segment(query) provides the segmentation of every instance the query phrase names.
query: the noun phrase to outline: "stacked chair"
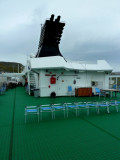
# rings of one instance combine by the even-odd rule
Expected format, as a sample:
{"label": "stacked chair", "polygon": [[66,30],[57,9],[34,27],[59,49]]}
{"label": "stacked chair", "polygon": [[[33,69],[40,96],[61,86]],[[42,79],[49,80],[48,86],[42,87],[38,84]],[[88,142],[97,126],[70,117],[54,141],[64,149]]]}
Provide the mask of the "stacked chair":
{"label": "stacked chair", "polygon": [[65,103],[67,115],[67,119],[68,117],[68,115],[70,110],[75,111],[77,117],[78,109],[78,107],[76,103]]}
{"label": "stacked chair", "polygon": [[88,109],[87,114],[88,116],[90,114],[90,110],[91,110],[95,109],[98,115],[99,113],[99,103],[95,101],[91,102],[86,102],[87,106],[87,111]]}
{"label": "stacked chair", "polygon": [[46,104],[48,105],[40,105],[40,116],[42,121],[42,114],[45,112],[50,112],[52,116],[52,120],[54,118],[53,115],[54,117],[53,112],[53,108],[51,104]]}
{"label": "stacked chair", "polygon": [[54,120],[55,118],[55,113],[58,112],[62,111],[65,119],[65,104],[64,103],[62,104],[52,104],[53,111],[54,115]]}
{"label": "stacked chair", "polygon": [[118,108],[120,104],[120,101],[114,100],[110,100],[112,101],[102,101],[96,102],[98,101],[86,102],[80,102],[66,103],[50,104],[34,106],[26,106],[25,109],[25,124],[26,122],[26,117],[30,114],[36,114],[39,122],[39,114],[41,120],[43,119],[43,115],[45,112],[52,115],[51,116],[52,120],[54,120],[58,114],[58,111],[60,116],[62,114],[64,118],[66,117],[68,118],[70,114],[71,113],[78,117],[81,115],[82,111],[86,112],[87,117],[91,112],[91,110],[95,109],[96,113],[99,114],[105,109],[107,111],[108,115],[112,109],[115,109],[117,113],[118,112]]}
{"label": "stacked chair", "polygon": [[38,118],[38,123],[39,121],[39,107],[37,106],[25,106],[25,122],[26,124],[27,116],[31,114],[36,114]]}
{"label": "stacked chair", "polygon": [[78,111],[78,117],[80,114],[81,109],[82,110],[86,110],[88,116],[89,114],[89,107],[87,102],[77,102],[76,105],[77,103]]}
{"label": "stacked chair", "polygon": [[108,114],[109,112],[110,114],[109,107],[109,102],[105,101],[101,101],[100,103],[99,101],[98,108],[98,113],[100,113],[100,109],[105,108],[106,108]]}
{"label": "stacked chair", "polygon": [[118,113],[118,105],[120,105],[120,102],[116,101],[118,100],[111,100],[109,103],[109,108],[113,108],[114,107]]}

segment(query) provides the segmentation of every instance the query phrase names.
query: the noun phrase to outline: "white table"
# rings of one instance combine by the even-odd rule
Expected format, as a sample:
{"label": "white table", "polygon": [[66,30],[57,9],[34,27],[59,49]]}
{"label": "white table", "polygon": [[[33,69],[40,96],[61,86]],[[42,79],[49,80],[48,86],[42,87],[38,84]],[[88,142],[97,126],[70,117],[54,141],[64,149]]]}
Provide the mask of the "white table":
{"label": "white table", "polygon": [[108,92],[110,93],[110,98],[114,97],[113,96],[113,91],[115,93],[115,97],[117,97],[117,93],[120,91],[117,89],[101,89],[101,91]]}

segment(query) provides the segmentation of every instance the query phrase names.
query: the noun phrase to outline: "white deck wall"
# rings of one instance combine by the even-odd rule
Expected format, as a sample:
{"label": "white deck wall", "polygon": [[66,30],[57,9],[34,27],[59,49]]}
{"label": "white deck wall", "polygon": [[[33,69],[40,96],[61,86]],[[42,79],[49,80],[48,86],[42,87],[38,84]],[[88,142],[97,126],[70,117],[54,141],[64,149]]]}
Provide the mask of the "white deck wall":
{"label": "white deck wall", "polygon": [[[103,72],[102,73],[94,71],[77,72],[77,73],[74,71],[68,71],[61,69],[53,70],[51,69],[46,72],[46,70],[40,70],[39,73],[39,81],[40,97],[46,97],[50,96],[51,92],[53,92],[53,90],[56,94],[56,96],[67,96],[68,94],[67,89],[69,85],[72,86],[73,90],[75,90],[75,88],[86,87],[92,87],[93,91],[94,92],[95,92],[94,88],[98,87],[102,89],[103,88],[109,88],[109,76]],[[50,84],[50,80],[51,76],[46,76],[47,73],[47,75],[51,75],[55,74],[57,76],[53,76],[56,78],[56,84]],[[93,81],[97,82],[95,86],[92,86],[92,81]],[[74,79],[76,82],[76,84],[74,84]]]}

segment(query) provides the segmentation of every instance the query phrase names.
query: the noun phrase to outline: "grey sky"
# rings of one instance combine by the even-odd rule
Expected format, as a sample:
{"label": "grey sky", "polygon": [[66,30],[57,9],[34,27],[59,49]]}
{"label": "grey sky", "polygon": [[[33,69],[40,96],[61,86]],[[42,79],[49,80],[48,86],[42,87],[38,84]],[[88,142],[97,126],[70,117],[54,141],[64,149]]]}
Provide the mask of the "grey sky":
{"label": "grey sky", "polygon": [[55,16],[61,15],[61,21],[64,21],[66,23],[60,45],[60,50],[63,56],[71,60],[96,60],[105,59],[112,66],[115,71],[120,71],[120,16],[120,0],[70,0],[33,0],[0,0],[0,61],[10,61],[19,62],[25,65],[27,56],[33,53],[34,55],[37,51],[40,34],[40,27],[42,23],[44,23],[45,19],[50,18],[51,14],[55,14]]}

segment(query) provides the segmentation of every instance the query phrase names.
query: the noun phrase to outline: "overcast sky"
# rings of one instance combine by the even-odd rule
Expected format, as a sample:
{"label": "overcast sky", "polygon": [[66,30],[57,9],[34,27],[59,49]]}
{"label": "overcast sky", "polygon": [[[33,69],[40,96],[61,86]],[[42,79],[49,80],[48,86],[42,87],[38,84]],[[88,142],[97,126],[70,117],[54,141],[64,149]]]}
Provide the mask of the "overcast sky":
{"label": "overcast sky", "polygon": [[120,0],[0,0],[0,61],[18,62],[25,65],[26,61],[28,55],[33,54],[37,52],[40,35],[41,24],[44,24],[45,19],[50,18],[51,14],[55,14],[55,18],[59,15],[61,15],[61,21],[64,21],[66,23],[61,40],[60,47],[61,52],[64,57],[70,60],[87,60],[91,61],[104,59],[113,67],[114,71],[120,71]]}

